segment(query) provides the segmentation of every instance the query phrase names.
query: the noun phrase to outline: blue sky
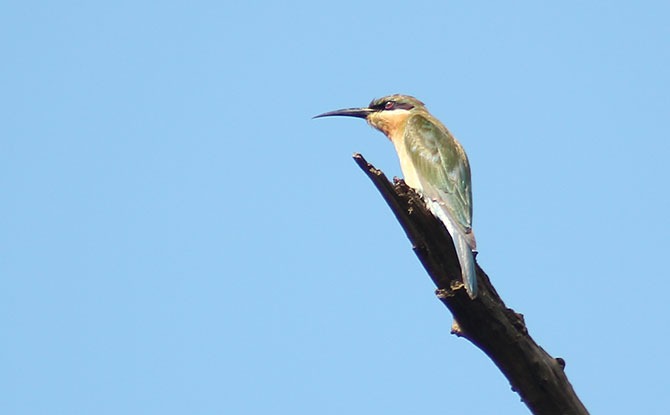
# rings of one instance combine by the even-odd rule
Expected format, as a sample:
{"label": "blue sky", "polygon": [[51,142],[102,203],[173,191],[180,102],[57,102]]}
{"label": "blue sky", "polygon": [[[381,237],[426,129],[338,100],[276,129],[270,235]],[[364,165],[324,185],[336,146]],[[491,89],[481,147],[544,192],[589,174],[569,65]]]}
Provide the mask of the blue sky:
{"label": "blue sky", "polygon": [[480,253],[478,259],[509,306],[524,314],[532,336],[552,355],[565,358],[571,383],[591,413],[665,413],[670,405],[668,374],[669,321],[667,259],[670,202],[668,197],[670,27],[668,2],[394,2],[98,2],[5,2],[0,13],[1,90],[0,159],[0,327],[4,328],[0,351],[0,412],[8,414],[154,414],[528,413],[492,362],[471,344],[448,333],[452,318],[433,294],[432,285],[387,206],[350,157],[358,151],[390,176],[401,175],[393,148],[382,135],[354,119],[311,120],[312,115],[338,108],[365,105],[373,98],[393,93],[415,94],[451,129],[467,150],[473,170],[474,222]]}

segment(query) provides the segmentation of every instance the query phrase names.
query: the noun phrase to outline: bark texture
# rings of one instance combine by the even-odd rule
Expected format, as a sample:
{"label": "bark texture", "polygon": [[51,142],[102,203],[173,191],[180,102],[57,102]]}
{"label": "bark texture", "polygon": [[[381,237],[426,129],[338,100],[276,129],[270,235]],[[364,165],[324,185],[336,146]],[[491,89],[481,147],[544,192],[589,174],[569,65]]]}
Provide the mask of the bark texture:
{"label": "bark texture", "polygon": [[533,414],[542,415],[567,414],[572,415],[589,414],[575,393],[564,371],[565,361],[560,358],[553,358],[530,337],[522,315],[507,307],[495,290],[485,272],[477,264],[478,297],[473,300],[469,298],[461,281],[459,264],[451,237],[440,221],[431,214],[418,195],[401,180],[395,179],[392,184],[382,172],[370,164],[358,153],[353,158],[372,181],[390,207],[411,241],[414,251],[437,287],[436,294],[451,312],[454,318],[452,333],[465,338],[486,353],[508,379],[513,390],[517,392]]}

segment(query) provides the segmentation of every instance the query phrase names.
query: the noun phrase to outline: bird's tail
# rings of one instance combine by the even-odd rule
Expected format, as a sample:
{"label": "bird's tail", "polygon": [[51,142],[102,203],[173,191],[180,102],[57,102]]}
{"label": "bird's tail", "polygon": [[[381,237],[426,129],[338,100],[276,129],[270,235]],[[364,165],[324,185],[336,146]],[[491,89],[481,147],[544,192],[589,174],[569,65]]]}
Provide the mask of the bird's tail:
{"label": "bird's tail", "polygon": [[458,258],[460,266],[462,279],[467,292],[471,299],[477,298],[477,284],[476,275],[474,254],[471,246],[469,240],[475,241],[473,235],[469,238],[465,235],[463,230],[457,225],[446,210],[446,208],[436,201],[429,201],[428,205],[432,213],[443,222],[452,238]]}

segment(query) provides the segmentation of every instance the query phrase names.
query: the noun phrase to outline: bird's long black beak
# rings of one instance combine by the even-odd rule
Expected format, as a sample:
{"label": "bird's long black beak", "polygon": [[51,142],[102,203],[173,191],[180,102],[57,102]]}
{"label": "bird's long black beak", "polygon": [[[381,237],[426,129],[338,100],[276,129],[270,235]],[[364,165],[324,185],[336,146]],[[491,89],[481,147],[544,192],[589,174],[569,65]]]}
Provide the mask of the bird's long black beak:
{"label": "bird's long black beak", "polygon": [[317,118],[333,116],[345,116],[361,118],[366,118],[371,113],[375,111],[375,110],[368,108],[349,108],[347,109],[341,109],[333,111],[328,112],[314,116],[313,118]]}

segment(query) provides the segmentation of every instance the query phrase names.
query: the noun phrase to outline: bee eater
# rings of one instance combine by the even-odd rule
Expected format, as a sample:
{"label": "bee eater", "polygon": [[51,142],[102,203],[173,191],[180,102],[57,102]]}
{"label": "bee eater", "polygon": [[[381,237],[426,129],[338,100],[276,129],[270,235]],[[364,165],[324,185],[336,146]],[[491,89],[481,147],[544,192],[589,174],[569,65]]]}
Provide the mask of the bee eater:
{"label": "bee eater", "polygon": [[393,144],[398,155],[402,172],[407,185],[418,191],[431,211],[446,227],[453,240],[460,264],[461,273],[465,288],[470,297],[474,299],[477,294],[477,285],[475,267],[476,242],[472,227],[472,214],[473,210],[470,165],[463,147],[440,121],[430,114],[423,103],[414,97],[396,94],[373,100],[368,107],[342,109],[324,113],[313,117],[346,116],[364,118],[371,126],[385,134]]}

